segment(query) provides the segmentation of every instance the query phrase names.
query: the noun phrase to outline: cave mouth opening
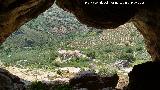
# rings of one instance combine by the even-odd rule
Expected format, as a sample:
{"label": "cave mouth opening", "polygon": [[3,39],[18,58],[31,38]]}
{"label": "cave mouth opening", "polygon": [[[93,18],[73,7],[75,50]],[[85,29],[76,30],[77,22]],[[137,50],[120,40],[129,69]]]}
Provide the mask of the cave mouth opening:
{"label": "cave mouth opening", "polygon": [[[8,68],[8,70],[12,70],[16,67],[24,69],[28,68],[36,70],[34,71],[39,73],[42,72],[35,69],[40,69],[52,71],[56,71],[56,74],[60,74],[66,78],[68,73],[64,72],[62,68],[69,67],[73,67],[67,69],[84,70],[92,69],[95,70],[102,70],[101,74],[110,74],[110,72],[115,72],[115,70],[123,69],[123,62],[129,66],[126,67],[133,66],[147,61],[151,59],[145,48],[144,40],[142,36],[136,29],[132,23],[127,23],[124,25],[122,25],[115,29],[109,29],[105,30],[92,28],[93,27],[88,27],[82,24],[76,20],[74,16],[66,12],[54,5],[45,12],[41,14],[38,18],[31,21],[22,26],[19,30],[13,33],[1,46],[1,59],[2,65],[9,67],[12,66],[11,68]],[[37,73],[36,73],[36,77],[33,77],[32,80],[40,80]],[[112,64],[115,64],[115,69],[111,70]],[[85,57],[78,57],[75,55],[81,55]],[[58,53],[64,50],[64,54]],[[55,77],[53,76],[47,77],[52,79]],[[51,72],[45,72],[49,74]],[[127,62],[132,64],[127,64]]]}

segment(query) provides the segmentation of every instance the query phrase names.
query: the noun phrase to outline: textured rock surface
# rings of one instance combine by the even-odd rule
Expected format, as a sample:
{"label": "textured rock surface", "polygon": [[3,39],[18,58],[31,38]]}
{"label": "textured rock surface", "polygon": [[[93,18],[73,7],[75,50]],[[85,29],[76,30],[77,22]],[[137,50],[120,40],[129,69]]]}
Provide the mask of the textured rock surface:
{"label": "textured rock surface", "polygon": [[24,83],[20,81],[20,80],[21,79],[16,76],[8,72],[7,70],[0,68],[0,90],[25,90],[25,88]]}
{"label": "textured rock surface", "polygon": [[159,70],[160,66],[160,62],[148,62],[138,65],[134,66],[133,70],[129,73],[129,83],[127,89],[124,90],[159,90],[159,85],[160,77],[159,77],[160,75]]}
{"label": "textured rock surface", "polygon": [[76,76],[70,80],[70,85],[76,89],[85,88],[87,88],[89,90],[101,90],[103,88],[110,88],[108,87],[112,88],[115,88],[117,85],[119,77],[116,73],[115,75],[109,77],[105,76],[102,76],[104,77],[98,75],[98,74],[88,71],[84,71],[86,72],[82,72],[80,73]]}
{"label": "textured rock surface", "polygon": [[156,8],[149,10],[151,9],[146,10],[142,10],[135,16],[134,21],[135,22],[133,22],[138,29],[141,33],[143,36],[145,40],[146,46],[147,44],[147,49],[151,56],[154,61],[156,60],[160,60],[160,36],[159,38],[160,32],[159,33],[160,27],[160,8],[158,8],[160,7]]}
{"label": "textured rock surface", "polygon": [[[98,5],[85,4],[85,1],[89,2],[93,1],[97,1],[98,0],[57,0],[56,4],[58,5],[65,10],[72,12],[77,18],[80,22],[86,24],[86,25],[98,28],[113,28],[118,27],[118,26],[123,24],[127,21],[132,17],[135,15],[136,9],[134,6],[128,5],[115,5],[117,6],[111,5],[104,5],[96,4]],[[107,0],[101,0],[105,2]],[[111,1],[113,0],[109,0]],[[98,1],[100,2],[99,0]]]}

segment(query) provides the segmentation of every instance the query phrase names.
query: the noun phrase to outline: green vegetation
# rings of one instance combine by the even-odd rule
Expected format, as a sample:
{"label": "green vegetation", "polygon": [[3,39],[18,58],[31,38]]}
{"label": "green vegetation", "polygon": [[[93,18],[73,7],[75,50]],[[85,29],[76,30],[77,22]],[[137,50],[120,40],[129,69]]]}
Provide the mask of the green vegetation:
{"label": "green vegetation", "polygon": [[62,67],[68,66],[73,67],[82,67],[80,68],[87,67],[89,63],[89,61],[85,58],[74,58],[72,59],[67,62],[65,63],[67,64],[63,64]]}
{"label": "green vegetation", "polygon": [[67,85],[69,84],[65,84],[51,85],[48,84],[48,85],[45,83],[43,83],[40,81],[35,81],[31,83],[32,84],[27,86],[27,90],[72,90],[71,86]]}
{"label": "green vegetation", "polygon": [[99,60],[101,62],[107,64],[115,62],[117,60],[127,60],[133,63],[140,61],[144,61],[150,60],[150,56],[146,51],[143,38],[133,25],[129,23],[114,30],[102,30],[89,27],[78,22],[73,15],[69,13],[62,10],[55,5],[54,5],[49,9],[43,13],[37,18],[29,22],[24,25],[17,31],[10,36],[0,47],[0,60],[4,65],[9,66],[15,66],[23,68],[27,67],[32,68],[53,69],[57,67],[63,67],[70,66],[79,67],[84,68],[82,67],[87,67],[90,62],[87,58],[73,58],[70,60],[63,63],[56,61],[58,56],[57,49],[62,48],[68,50],[79,50],[83,52],[87,56],[93,59]]}
{"label": "green vegetation", "polygon": [[103,68],[100,68],[98,74],[102,76],[111,76],[115,74],[116,72],[117,74],[116,69]]}
{"label": "green vegetation", "polygon": [[72,87],[67,84],[62,84],[64,85],[57,85],[52,89],[55,90],[72,90]]}
{"label": "green vegetation", "polygon": [[40,81],[36,81],[32,82],[32,83],[28,88],[28,90],[47,90],[44,84]]}

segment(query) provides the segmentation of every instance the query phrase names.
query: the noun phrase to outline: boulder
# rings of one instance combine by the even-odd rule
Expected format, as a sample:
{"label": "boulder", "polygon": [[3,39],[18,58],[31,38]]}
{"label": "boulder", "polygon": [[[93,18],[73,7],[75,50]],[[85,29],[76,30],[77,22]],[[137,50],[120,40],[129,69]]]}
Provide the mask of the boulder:
{"label": "boulder", "polygon": [[69,81],[70,85],[75,89],[86,88],[89,90],[102,90],[104,88],[115,88],[118,82],[119,77],[118,76],[117,74],[114,75],[109,77],[107,76],[101,76],[97,74],[90,71],[83,71],[85,72],[81,72],[76,76]]}
{"label": "boulder", "polygon": [[118,68],[121,69],[129,67],[130,62],[127,60],[117,60],[116,63],[115,61],[113,65]]}
{"label": "boulder", "polygon": [[155,62],[149,61],[151,62],[147,62],[142,64],[136,65],[134,66],[132,71],[129,74],[129,83],[127,87],[128,88],[123,89],[126,90],[158,90],[160,89],[159,84],[160,78],[160,74],[159,70],[160,66],[160,62]]}
{"label": "boulder", "polygon": [[0,90],[25,90],[25,85],[20,79],[20,78],[12,74],[8,71],[4,69],[0,68]]}

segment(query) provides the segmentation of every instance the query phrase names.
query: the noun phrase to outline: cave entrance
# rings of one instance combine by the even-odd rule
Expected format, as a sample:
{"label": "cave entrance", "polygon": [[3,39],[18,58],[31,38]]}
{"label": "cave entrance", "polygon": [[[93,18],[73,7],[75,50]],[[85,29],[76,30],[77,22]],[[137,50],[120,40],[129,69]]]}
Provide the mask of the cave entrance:
{"label": "cave entrance", "polygon": [[[76,73],[80,70],[87,70],[91,69],[104,74],[112,72],[115,72],[115,70],[123,69],[126,67],[131,67],[138,64],[145,62],[151,59],[150,55],[146,51],[144,42],[143,37],[137,30],[132,23],[127,23],[124,25],[122,25],[115,29],[108,29],[104,30],[92,28],[82,24],[76,20],[76,18],[71,14],[62,10],[55,5],[54,5],[49,9],[43,13],[37,18],[29,22],[22,26],[19,30],[15,32],[9,37],[7,39],[1,46],[0,61],[3,66],[7,66],[8,70],[10,70],[13,74],[18,72],[12,72],[13,68],[14,67],[26,69],[35,69],[35,70],[32,74],[36,73],[36,77],[31,78],[31,80],[41,80],[47,78],[41,77],[37,74],[42,72],[36,70],[37,69],[42,69],[42,71],[49,70],[46,74],[49,74],[47,80],[52,79],[56,77],[62,77],[62,76],[66,78],[71,75],[66,72],[63,72],[63,70],[70,70],[68,69],[75,70]],[[48,73],[55,71],[57,75],[53,76]],[[30,79],[22,75],[18,76],[20,77]]]}

